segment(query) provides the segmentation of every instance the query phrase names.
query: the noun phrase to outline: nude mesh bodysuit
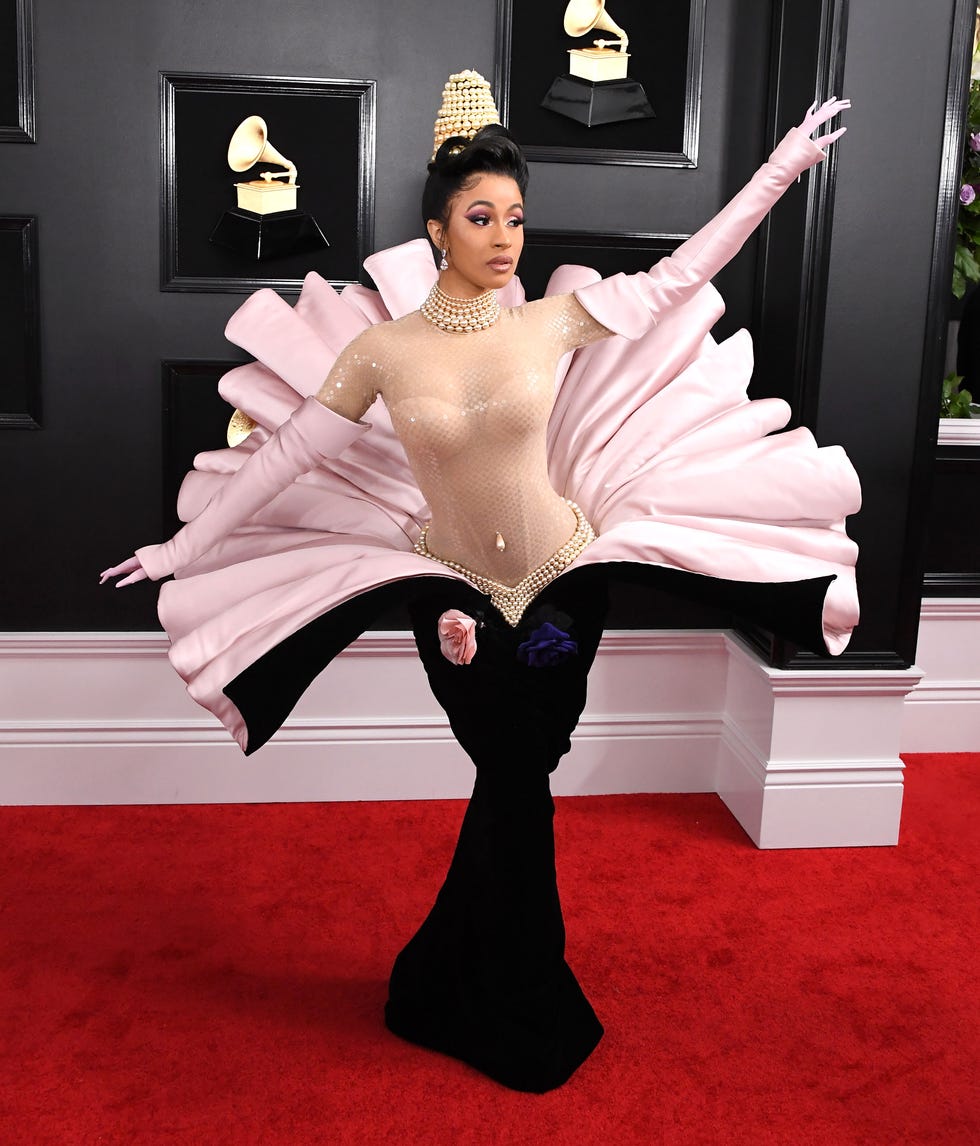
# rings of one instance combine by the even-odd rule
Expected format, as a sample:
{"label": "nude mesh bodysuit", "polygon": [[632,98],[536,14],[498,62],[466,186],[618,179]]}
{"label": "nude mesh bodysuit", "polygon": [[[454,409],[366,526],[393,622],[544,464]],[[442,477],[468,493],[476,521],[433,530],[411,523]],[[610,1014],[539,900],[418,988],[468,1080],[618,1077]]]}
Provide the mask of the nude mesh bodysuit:
{"label": "nude mesh bodysuit", "polygon": [[[550,486],[545,436],[553,404],[556,368],[563,354],[612,334],[569,295],[554,296],[501,311],[497,322],[485,330],[462,334],[443,331],[415,311],[399,319],[371,327],[351,342],[339,356],[317,398],[325,405],[351,419],[360,419],[378,395],[382,397],[432,515],[426,540],[432,554],[511,587],[544,564],[575,533],[576,517],[568,502]],[[503,551],[497,547],[497,534],[506,542]]]}

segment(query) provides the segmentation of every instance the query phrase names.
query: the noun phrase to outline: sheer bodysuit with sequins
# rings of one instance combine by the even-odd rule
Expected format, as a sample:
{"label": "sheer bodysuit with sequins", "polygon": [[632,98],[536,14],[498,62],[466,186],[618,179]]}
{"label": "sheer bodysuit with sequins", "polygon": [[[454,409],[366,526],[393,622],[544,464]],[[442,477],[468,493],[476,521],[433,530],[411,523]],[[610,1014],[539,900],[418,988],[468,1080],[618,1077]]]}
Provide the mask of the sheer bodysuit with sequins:
{"label": "sheer bodysuit with sequins", "polygon": [[462,334],[442,331],[417,312],[367,329],[342,351],[317,397],[338,414],[358,421],[379,395],[383,400],[432,515],[425,540],[430,554],[512,587],[548,561],[573,536],[577,523],[573,508],[550,485],[546,453],[547,425],[553,404],[556,368],[563,354],[612,334],[590,315],[573,295],[557,295],[501,311],[499,319],[488,329]]}

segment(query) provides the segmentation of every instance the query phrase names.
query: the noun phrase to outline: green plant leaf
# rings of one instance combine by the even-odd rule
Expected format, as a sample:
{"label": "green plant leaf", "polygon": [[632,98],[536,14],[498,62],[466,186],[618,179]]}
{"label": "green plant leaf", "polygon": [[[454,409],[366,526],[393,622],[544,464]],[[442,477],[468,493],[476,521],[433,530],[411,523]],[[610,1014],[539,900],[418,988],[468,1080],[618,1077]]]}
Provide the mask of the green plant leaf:
{"label": "green plant leaf", "polygon": [[954,258],[954,266],[970,281],[980,281],[980,264],[972,252],[966,246],[957,245]]}
{"label": "green plant leaf", "polygon": [[951,372],[942,381],[942,387],[940,405],[940,417],[951,418],[972,418],[971,406],[972,396],[969,391],[959,389],[964,377]]}

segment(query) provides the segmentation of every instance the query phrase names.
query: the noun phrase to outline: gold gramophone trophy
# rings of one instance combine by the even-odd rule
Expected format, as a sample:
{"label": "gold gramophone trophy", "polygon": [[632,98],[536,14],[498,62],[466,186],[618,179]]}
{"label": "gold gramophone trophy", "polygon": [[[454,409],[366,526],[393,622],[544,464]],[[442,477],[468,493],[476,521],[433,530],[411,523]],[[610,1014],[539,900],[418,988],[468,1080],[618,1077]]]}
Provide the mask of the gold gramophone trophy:
{"label": "gold gramophone trophy", "polygon": [[236,183],[238,209],[225,211],[210,237],[210,241],[257,260],[264,260],[321,249],[330,246],[313,217],[297,208],[297,167],[270,144],[266,122],[261,116],[248,116],[237,128],[229,143],[227,161],[231,170],[242,173],[259,163],[270,163],[287,169],[283,171],[260,171],[257,179]]}
{"label": "gold gramophone trophy", "polygon": [[564,15],[564,31],[570,36],[579,38],[596,29],[612,33],[616,40],[596,39],[590,47],[569,49],[569,73],[556,77],[540,106],[572,119],[588,127],[655,116],[642,84],[628,77],[629,37],[605,9],[605,0],[569,0]]}

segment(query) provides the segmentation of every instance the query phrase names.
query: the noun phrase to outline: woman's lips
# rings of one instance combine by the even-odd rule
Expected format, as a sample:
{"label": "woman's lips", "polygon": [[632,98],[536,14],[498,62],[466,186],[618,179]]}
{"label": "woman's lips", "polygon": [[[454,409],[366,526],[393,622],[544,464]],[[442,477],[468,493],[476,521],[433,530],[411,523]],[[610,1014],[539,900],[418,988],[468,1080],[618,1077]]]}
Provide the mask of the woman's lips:
{"label": "woman's lips", "polygon": [[502,256],[491,260],[486,264],[493,270],[501,272],[509,271],[513,263],[512,257]]}

